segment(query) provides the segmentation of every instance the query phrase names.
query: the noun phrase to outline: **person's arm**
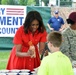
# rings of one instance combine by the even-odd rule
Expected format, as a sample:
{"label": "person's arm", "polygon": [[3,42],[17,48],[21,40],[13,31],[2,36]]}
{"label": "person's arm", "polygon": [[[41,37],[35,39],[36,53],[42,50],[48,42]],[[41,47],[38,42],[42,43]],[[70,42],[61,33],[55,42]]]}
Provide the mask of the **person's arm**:
{"label": "person's arm", "polygon": [[42,58],[45,51],[45,44],[47,40],[46,36],[47,38],[47,32],[45,31],[41,34],[40,38],[41,37],[39,41],[39,54],[41,55],[41,59]]}
{"label": "person's arm", "polygon": [[47,24],[48,28],[53,31],[55,29],[51,28],[51,27],[47,22]]}
{"label": "person's arm", "polygon": [[62,24],[60,29],[59,30],[59,31],[63,31],[66,27],[64,23],[64,21],[62,17],[61,20],[61,24]]}
{"label": "person's arm", "polygon": [[[24,57],[31,56],[33,52],[30,48],[29,46],[28,52],[22,52],[22,46],[23,42],[22,37],[24,31],[23,30],[23,26],[19,27],[21,28],[17,28],[19,29],[17,30],[13,40],[13,44],[15,45],[16,51],[16,53],[15,51],[16,56],[20,57]],[[26,40],[26,39],[25,38],[25,40]]]}
{"label": "person's arm", "polygon": [[70,51],[70,45],[67,35],[63,35],[63,40],[62,44],[60,48],[61,52],[68,56],[72,62],[72,59],[70,53],[71,49]]}
{"label": "person's arm", "polygon": [[43,51],[41,57],[41,61],[43,58],[43,57],[48,55],[48,51],[49,53],[50,51],[48,47],[46,42],[45,45],[45,49]]}
{"label": "person's arm", "polygon": [[32,49],[31,51],[29,48],[28,52],[21,52],[22,45],[20,44],[16,45],[15,44],[16,50],[16,56],[21,57],[25,57],[33,55]]}
{"label": "person's arm", "polygon": [[55,29],[51,28],[50,24],[52,23],[52,17],[51,17],[48,22],[47,25],[50,30],[54,30]]}
{"label": "person's arm", "polygon": [[44,49],[45,49],[45,43],[44,42],[40,42],[39,45],[39,54],[41,55],[42,54]]}
{"label": "person's arm", "polygon": [[64,23],[59,30],[59,31],[63,31],[66,27]]}

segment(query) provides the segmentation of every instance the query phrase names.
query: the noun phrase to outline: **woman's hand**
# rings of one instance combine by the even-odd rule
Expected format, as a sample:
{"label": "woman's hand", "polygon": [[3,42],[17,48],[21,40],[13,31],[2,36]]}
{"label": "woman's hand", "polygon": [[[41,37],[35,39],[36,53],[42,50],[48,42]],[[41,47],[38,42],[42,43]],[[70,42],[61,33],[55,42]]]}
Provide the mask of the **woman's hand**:
{"label": "woman's hand", "polygon": [[35,47],[34,46],[30,46],[28,52],[21,52],[22,45],[20,43],[19,45],[15,45],[16,49],[16,56],[21,57],[29,57],[27,56],[35,57],[35,53],[34,50],[35,52]]}
{"label": "woman's hand", "polygon": [[28,50],[27,55],[28,56],[32,56],[34,53],[34,51],[30,50]]}
{"label": "woman's hand", "polygon": [[29,47],[28,54],[29,55],[32,57],[36,57],[35,51],[35,47],[33,45]]}

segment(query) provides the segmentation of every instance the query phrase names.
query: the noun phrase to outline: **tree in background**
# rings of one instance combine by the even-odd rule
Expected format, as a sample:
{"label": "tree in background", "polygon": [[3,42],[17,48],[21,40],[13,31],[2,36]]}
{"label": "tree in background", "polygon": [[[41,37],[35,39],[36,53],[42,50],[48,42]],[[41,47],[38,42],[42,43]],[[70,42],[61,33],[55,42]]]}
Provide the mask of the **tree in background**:
{"label": "tree in background", "polygon": [[7,5],[8,1],[9,0],[1,0],[1,4],[3,5]]}
{"label": "tree in background", "polygon": [[1,4],[4,5],[18,5],[18,4],[17,0],[1,0]]}
{"label": "tree in background", "polygon": [[35,5],[36,4],[35,0],[19,0],[19,5],[23,5],[27,6],[27,5],[31,6],[29,5]]}
{"label": "tree in background", "polygon": [[0,0],[0,4],[1,6],[1,1],[3,0]]}
{"label": "tree in background", "polygon": [[36,5],[36,4],[35,0],[28,0],[27,5],[31,5],[32,6]]}
{"label": "tree in background", "polygon": [[11,5],[18,5],[18,4],[17,0],[8,0],[8,4]]}
{"label": "tree in background", "polygon": [[1,0],[1,4],[4,5],[26,5],[24,6],[30,5],[28,6],[32,5],[36,5],[36,1],[34,0]]}
{"label": "tree in background", "polygon": [[29,0],[19,0],[19,5],[27,5],[27,1]]}
{"label": "tree in background", "polygon": [[35,0],[36,2],[36,6],[39,6],[39,0]]}

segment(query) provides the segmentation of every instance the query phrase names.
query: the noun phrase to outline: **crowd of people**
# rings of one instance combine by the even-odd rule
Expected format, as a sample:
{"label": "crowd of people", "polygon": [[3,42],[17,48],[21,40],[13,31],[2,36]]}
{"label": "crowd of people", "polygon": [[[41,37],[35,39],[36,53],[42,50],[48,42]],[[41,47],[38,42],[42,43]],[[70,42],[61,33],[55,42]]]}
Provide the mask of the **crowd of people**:
{"label": "crowd of people", "polygon": [[[70,24],[69,27],[65,28],[65,24],[63,18],[59,16],[59,11],[57,10],[55,11],[54,12],[54,16],[50,18],[48,22],[47,23],[48,28],[50,29],[50,33],[47,33],[47,31],[44,25],[43,20],[39,12],[37,11],[32,11],[28,12],[27,16],[26,17],[23,25],[19,28],[18,29],[13,40],[14,46],[11,51],[10,56],[8,60],[7,67],[5,68],[9,70],[16,69],[28,69],[32,71],[34,68],[38,68],[39,66],[38,73],[36,74],[41,75],[74,75],[73,70],[74,66],[76,69],[76,12],[73,12],[69,14],[68,19],[66,19],[68,25],[69,24]],[[45,56],[44,56],[42,60],[40,60],[40,58],[43,54],[43,52]],[[45,49],[46,45],[47,42],[47,46],[49,50],[49,51]]]}

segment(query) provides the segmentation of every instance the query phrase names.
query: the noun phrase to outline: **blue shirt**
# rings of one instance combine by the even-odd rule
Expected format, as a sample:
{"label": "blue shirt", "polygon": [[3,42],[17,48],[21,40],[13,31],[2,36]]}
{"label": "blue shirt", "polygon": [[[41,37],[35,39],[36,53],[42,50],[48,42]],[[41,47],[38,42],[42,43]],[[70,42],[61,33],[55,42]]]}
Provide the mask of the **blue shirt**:
{"label": "blue shirt", "polygon": [[59,31],[59,30],[64,23],[63,19],[61,17],[55,18],[57,17],[51,17],[48,22],[48,24],[51,24],[51,28],[54,28],[55,31]]}

